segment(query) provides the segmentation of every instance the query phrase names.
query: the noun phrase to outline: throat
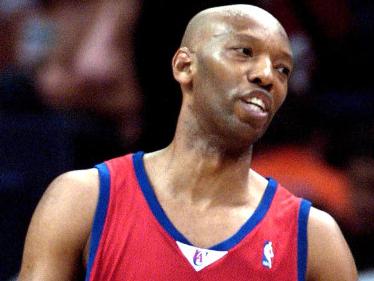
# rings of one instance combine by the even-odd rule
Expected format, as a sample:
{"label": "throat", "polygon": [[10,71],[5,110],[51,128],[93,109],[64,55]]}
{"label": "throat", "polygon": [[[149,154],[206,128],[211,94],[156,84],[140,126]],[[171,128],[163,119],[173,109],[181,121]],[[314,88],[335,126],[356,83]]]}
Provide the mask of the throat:
{"label": "throat", "polygon": [[203,188],[204,194],[200,193],[194,193],[194,197],[186,197],[185,193],[176,193],[175,197],[171,198],[166,194],[160,194],[157,196],[162,207],[166,215],[173,225],[194,246],[202,248],[209,248],[218,244],[235,235],[241,228],[251,217],[259,206],[262,197],[264,193],[265,187],[259,186],[252,187],[247,186],[245,191],[239,189],[231,191],[219,193],[215,192],[213,196],[208,187]]}
{"label": "throat", "polygon": [[203,212],[200,210],[187,210],[182,207],[180,212],[173,214],[168,214],[174,225],[183,236],[193,245],[200,248],[208,249],[217,245],[235,235],[250,218],[254,212],[254,209],[242,206],[243,207],[231,208],[221,208],[215,207]]}
{"label": "throat", "polygon": [[231,237],[245,224],[255,211],[260,201],[266,186],[266,180],[254,173],[250,168],[250,157],[243,157],[236,160],[218,155],[202,154],[196,151],[184,152],[183,157],[178,154],[178,150],[171,146],[157,155],[150,155],[145,158],[145,166],[152,187],[159,204],[166,216],[167,220],[195,246],[203,248],[209,248]]}

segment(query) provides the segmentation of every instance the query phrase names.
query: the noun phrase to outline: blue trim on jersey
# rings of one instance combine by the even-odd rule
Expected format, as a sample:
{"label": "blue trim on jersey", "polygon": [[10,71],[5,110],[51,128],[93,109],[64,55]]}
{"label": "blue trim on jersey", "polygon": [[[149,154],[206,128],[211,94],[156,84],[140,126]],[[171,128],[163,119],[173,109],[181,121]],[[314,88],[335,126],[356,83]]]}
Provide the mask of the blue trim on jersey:
{"label": "blue trim on jersey", "polygon": [[246,222],[239,230],[236,234],[224,241],[209,249],[221,251],[226,251],[234,247],[252,231],[261,221],[263,219],[270,207],[273,199],[276,192],[277,186],[277,182],[273,179],[269,177],[267,186],[262,198],[258,206],[250,218]]}
{"label": "blue trim on jersey", "polygon": [[298,247],[297,251],[298,261],[297,265],[298,267],[298,281],[305,281],[307,264],[308,243],[307,236],[307,228],[309,213],[311,207],[311,203],[303,198],[301,201],[298,218]]}
{"label": "blue trim on jersey", "polygon": [[141,151],[133,154],[133,161],[136,175],[140,186],[148,204],[151,210],[159,222],[166,231],[176,240],[189,245],[192,245],[184,235],[179,232],[170,221],[159,203],[157,198],[151,185],[147,175],[144,167],[143,160],[144,152]]}
{"label": "blue trim on jersey", "polygon": [[99,172],[99,177],[100,183],[98,204],[97,204],[92,230],[90,244],[89,256],[88,263],[86,271],[86,276],[85,280],[88,281],[90,277],[90,275],[95,258],[104,225],[106,216],[109,199],[110,193],[110,174],[108,168],[104,162],[95,166]]}
{"label": "blue trim on jersey", "polygon": [[[158,201],[147,175],[144,166],[143,160],[144,152],[136,152],[133,156],[135,171],[140,186],[148,204],[156,218],[165,230],[177,241],[193,246],[184,235],[177,230],[165,213]],[[236,245],[256,227],[266,214],[269,209],[277,188],[277,183],[274,179],[269,179],[265,192],[257,208],[253,214],[235,234],[226,240],[210,248],[210,250],[227,251]]]}

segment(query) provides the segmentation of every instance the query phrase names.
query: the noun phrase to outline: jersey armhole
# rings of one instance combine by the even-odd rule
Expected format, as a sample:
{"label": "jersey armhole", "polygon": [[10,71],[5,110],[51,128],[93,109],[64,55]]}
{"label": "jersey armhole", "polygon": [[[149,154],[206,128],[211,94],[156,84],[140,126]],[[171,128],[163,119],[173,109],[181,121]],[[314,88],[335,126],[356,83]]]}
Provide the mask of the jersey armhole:
{"label": "jersey armhole", "polygon": [[87,281],[90,279],[90,275],[94,262],[99,244],[105,221],[108,205],[110,193],[110,175],[108,167],[104,162],[95,166],[98,170],[99,176],[99,196],[94,218],[91,234],[91,237],[89,249],[89,255],[88,262],[86,270],[86,275],[85,280]]}
{"label": "jersey armhole", "polygon": [[297,263],[298,271],[297,269],[298,275],[298,281],[305,281],[307,264],[308,246],[307,229],[309,214],[311,206],[311,202],[310,202],[302,198],[300,205],[298,216],[297,249]]}

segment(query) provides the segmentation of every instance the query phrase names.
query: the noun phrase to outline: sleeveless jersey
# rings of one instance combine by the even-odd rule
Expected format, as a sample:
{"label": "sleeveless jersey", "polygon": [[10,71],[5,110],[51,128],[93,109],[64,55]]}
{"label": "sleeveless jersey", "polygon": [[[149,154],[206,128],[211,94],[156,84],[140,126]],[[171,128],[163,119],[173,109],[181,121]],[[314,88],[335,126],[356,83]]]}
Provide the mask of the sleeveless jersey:
{"label": "sleeveless jersey", "polygon": [[252,281],[274,280],[305,281],[307,254],[307,223],[310,207],[310,203],[293,195],[270,178],[260,203],[254,212],[235,234],[224,241],[208,249],[204,249],[193,246],[183,234],[178,231],[166,215],[157,199],[146,173],[143,162],[143,151],[110,160],[95,167],[99,170],[100,188],[98,203],[92,229],[89,256],[86,274],[86,281],[128,280],[135,281],[215,281],[219,280]]}

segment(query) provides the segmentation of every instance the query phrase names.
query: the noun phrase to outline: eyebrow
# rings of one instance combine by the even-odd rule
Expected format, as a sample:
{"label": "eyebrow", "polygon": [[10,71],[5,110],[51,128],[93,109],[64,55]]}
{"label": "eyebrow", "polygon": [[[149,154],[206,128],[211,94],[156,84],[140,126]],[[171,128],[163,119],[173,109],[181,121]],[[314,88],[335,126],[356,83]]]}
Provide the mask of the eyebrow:
{"label": "eyebrow", "polygon": [[[215,34],[214,37],[219,37],[225,35],[229,35],[229,36],[238,40],[249,41],[254,42],[258,42],[262,41],[258,38],[254,36],[249,34],[237,33],[231,31],[229,32],[222,33],[218,34]],[[280,49],[279,52],[280,52],[282,57],[288,60],[291,65],[292,68],[293,64],[293,57],[292,53],[284,49]]]}

